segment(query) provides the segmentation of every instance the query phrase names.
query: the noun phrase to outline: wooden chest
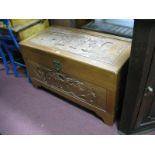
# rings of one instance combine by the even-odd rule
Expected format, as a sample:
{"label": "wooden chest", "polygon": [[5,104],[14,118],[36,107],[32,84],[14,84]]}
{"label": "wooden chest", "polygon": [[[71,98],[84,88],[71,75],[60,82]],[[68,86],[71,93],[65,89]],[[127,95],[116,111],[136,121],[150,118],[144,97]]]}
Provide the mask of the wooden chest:
{"label": "wooden chest", "polygon": [[[10,19],[10,24],[14,34],[15,34],[16,37],[18,41],[21,41],[26,39],[43,31],[47,28],[49,27],[49,23],[48,20],[34,19]],[[0,28],[0,33],[8,33],[8,32],[5,26],[1,27]]]}
{"label": "wooden chest", "polygon": [[29,20],[31,19],[24,19],[26,20],[20,19],[17,20],[13,19],[11,21],[13,30],[16,34],[18,39],[19,40],[21,41],[39,33],[43,31],[47,28],[49,27],[49,23],[48,20],[33,19]]}
{"label": "wooden chest", "polygon": [[119,92],[120,78],[121,69],[129,57],[131,45],[131,41],[126,39],[106,34],[77,29],[60,27],[51,27],[46,31],[28,39],[22,42],[21,43],[21,50],[32,80],[32,84],[37,87],[44,87],[96,113],[100,117],[109,125],[113,123],[115,115],[116,110],[117,98]]}

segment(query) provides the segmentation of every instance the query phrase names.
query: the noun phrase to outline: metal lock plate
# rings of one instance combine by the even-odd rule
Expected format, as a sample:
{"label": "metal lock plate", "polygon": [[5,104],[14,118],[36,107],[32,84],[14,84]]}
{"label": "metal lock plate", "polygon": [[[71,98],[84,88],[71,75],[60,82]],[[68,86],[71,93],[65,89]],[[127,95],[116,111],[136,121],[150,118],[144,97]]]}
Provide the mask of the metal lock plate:
{"label": "metal lock plate", "polygon": [[62,69],[62,65],[60,61],[55,59],[52,61],[54,69],[58,72],[60,72]]}

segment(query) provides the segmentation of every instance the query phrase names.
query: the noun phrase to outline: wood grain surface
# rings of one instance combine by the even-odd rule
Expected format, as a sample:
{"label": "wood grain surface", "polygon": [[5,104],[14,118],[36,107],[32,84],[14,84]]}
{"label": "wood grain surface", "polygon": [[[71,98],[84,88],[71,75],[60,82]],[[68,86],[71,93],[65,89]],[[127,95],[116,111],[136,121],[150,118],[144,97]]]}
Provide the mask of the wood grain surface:
{"label": "wood grain surface", "polygon": [[52,26],[46,31],[28,39],[20,43],[23,56],[31,76],[32,82],[36,87],[42,86],[84,107],[93,111],[100,117],[104,120],[104,122],[110,125],[113,123],[115,115],[119,88],[120,82],[120,73],[124,65],[128,59],[130,54],[131,40],[123,38],[105,34],[83,30],[70,28],[58,27],[54,27]]}

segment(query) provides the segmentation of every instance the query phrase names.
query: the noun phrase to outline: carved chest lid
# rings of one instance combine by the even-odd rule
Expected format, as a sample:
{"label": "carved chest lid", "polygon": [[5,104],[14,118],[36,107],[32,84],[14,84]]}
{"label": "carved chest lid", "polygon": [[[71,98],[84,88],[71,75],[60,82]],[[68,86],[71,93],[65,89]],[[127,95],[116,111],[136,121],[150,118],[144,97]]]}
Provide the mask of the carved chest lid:
{"label": "carved chest lid", "polygon": [[40,49],[46,52],[53,53],[64,56],[69,57],[78,61],[83,61],[83,62],[103,68],[107,68],[114,72],[117,72],[129,57],[131,45],[131,40],[115,36],[102,33],[94,32],[86,30],[77,29],[61,27],[52,26],[46,31],[30,38],[22,42],[21,41],[21,45],[28,46],[35,48]]}

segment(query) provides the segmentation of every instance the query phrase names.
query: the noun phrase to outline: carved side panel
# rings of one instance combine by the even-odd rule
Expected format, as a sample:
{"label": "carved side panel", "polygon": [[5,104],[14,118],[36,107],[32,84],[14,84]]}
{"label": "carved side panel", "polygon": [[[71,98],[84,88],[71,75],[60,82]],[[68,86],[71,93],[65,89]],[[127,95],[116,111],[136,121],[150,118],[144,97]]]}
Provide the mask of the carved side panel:
{"label": "carved side panel", "polygon": [[59,72],[53,68],[53,69],[46,68],[34,62],[30,61],[28,61],[28,64],[31,69],[32,75],[33,73],[32,79],[34,79],[41,82],[42,83],[51,87],[52,88],[62,92],[81,101],[88,103],[95,106],[96,107],[103,109],[105,105],[106,101],[106,90],[102,88],[99,89],[100,92],[96,92],[98,91],[97,88],[92,87],[88,84],[79,80],[76,79],[61,71]]}

